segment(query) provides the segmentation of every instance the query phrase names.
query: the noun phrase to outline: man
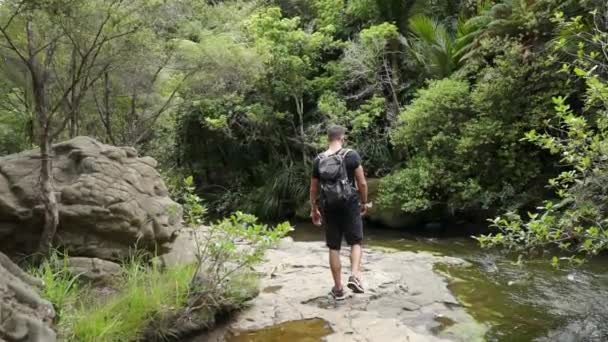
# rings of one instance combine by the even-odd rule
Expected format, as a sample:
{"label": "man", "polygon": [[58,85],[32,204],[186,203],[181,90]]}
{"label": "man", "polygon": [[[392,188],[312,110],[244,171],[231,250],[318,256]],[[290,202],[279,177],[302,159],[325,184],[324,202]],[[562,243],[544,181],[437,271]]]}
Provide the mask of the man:
{"label": "man", "polygon": [[340,249],[343,236],[351,248],[350,260],[351,264],[351,275],[346,286],[356,293],[363,293],[364,289],[361,283],[361,262],[362,250],[361,245],[363,236],[362,221],[362,216],[367,213],[367,185],[359,154],[355,151],[344,148],[346,131],[344,127],[333,125],[328,130],[329,148],[315,158],[310,188],[311,216],[313,223],[318,226],[323,222],[326,230],[326,243],[329,249],[329,259],[334,285],[330,293],[336,300],[342,300],[346,298],[341,277]]}

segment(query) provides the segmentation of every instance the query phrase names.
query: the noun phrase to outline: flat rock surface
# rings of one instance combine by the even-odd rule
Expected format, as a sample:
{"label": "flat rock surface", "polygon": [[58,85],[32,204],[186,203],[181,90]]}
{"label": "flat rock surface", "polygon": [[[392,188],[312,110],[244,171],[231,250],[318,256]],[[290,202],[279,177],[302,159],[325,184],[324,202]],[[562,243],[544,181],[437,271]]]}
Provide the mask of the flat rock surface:
{"label": "flat rock surface", "polygon": [[[267,254],[268,261],[257,269],[262,276],[260,295],[252,302],[252,306],[239,314],[223,327],[192,341],[223,341],[233,335],[296,320],[319,318],[328,322],[334,332],[326,337],[327,341],[468,341],[477,340],[470,332],[477,331],[483,336],[484,327],[476,323],[450,292],[444,279],[433,271],[434,263],[463,264],[463,260],[447,257],[439,257],[427,253],[393,252],[365,249],[363,260],[363,282],[367,293],[355,295],[348,290],[348,298],[340,302],[334,301],[328,294],[332,284],[328,261],[328,251],[322,242],[295,242],[284,240],[278,249],[270,250]],[[343,249],[342,254],[343,275],[346,281],[349,267],[348,249]],[[467,331],[470,336],[463,338],[462,331]]]}

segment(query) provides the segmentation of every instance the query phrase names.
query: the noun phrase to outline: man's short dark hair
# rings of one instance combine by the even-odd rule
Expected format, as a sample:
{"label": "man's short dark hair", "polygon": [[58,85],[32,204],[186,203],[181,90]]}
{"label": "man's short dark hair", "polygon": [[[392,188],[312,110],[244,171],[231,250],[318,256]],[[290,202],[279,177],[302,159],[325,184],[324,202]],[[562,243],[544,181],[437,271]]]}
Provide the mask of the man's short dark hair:
{"label": "man's short dark hair", "polygon": [[340,139],[346,134],[347,130],[345,127],[338,125],[332,125],[328,128],[327,133],[329,141],[335,141]]}

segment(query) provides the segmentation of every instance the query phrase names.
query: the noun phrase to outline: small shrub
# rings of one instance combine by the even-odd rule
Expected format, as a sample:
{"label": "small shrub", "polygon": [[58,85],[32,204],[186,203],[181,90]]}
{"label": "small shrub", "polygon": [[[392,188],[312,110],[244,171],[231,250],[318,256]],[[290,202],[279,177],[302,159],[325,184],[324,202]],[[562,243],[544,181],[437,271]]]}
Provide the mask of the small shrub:
{"label": "small shrub", "polygon": [[202,224],[206,216],[208,211],[206,206],[202,204],[202,199],[195,193],[196,189],[194,185],[193,177],[189,176],[183,180],[180,198],[183,208],[184,214],[183,212],[184,221],[191,226],[197,226]]}

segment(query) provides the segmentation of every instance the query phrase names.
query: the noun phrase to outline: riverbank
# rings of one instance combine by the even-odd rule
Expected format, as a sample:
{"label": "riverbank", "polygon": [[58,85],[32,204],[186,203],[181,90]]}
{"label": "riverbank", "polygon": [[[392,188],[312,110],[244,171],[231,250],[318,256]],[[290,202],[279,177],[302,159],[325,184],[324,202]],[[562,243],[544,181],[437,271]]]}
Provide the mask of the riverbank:
{"label": "riverbank", "polygon": [[[524,258],[524,262],[518,263],[518,256],[499,249],[482,249],[476,241],[469,237],[456,234],[419,229],[388,230],[366,223],[365,232],[366,246],[372,248],[387,248],[395,250],[413,252],[427,252],[439,256],[455,257],[466,261],[465,265],[436,265],[434,270],[447,279],[448,287],[470,315],[489,328],[483,340],[492,342],[533,341],[608,341],[608,310],[608,272],[605,266],[608,262],[608,258],[599,256],[591,259],[582,266],[572,267],[565,264],[560,268],[551,267],[551,255]],[[297,241],[322,241],[324,232],[308,223],[298,223],[291,236]]]}
{"label": "riverbank", "polygon": [[[461,340],[466,337],[468,341],[482,340],[486,327],[473,319],[451,293],[445,279],[432,270],[436,264],[465,265],[464,261],[456,258],[437,256],[427,253],[399,252],[392,250],[366,249],[364,256],[363,278],[368,291],[362,295],[350,294],[344,302],[336,302],[327,295],[331,285],[331,278],[327,260],[327,251],[322,242],[294,242],[288,239],[282,242],[279,248],[267,251],[267,261],[255,270],[260,273],[262,290],[259,296],[252,301],[250,308],[238,314],[221,328],[191,341],[281,341],[286,340],[300,341],[298,328],[306,329],[307,341],[318,340],[325,335],[326,341],[440,341]],[[342,251],[343,273],[347,276],[348,248]],[[272,330],[277,325],[282,328]]]}

